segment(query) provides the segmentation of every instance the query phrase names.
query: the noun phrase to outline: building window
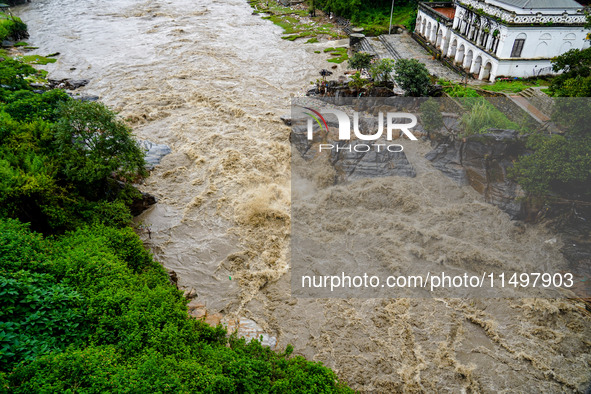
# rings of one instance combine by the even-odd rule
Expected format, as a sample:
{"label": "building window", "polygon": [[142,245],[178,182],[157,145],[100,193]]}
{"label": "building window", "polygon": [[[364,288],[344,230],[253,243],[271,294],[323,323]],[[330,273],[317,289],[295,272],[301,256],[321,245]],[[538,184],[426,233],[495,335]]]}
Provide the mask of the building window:
{"label": "building window", "polygon": [[521,57],[521,56],[525,41],[525,39],[521,38],[519,38],[515,40],[513,48],[511,53],[511,57]]}

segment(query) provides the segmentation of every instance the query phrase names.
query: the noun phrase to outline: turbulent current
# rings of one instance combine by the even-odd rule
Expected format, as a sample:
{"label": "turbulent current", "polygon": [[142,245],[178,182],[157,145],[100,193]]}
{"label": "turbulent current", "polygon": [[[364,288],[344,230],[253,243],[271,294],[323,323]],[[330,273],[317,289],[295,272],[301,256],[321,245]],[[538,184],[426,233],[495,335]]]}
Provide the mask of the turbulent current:
{"label": "turbulent current", "polygon": [[[290,297],[290,131],[278,118],[289,110],[291,96],[300,95],[328,64],[315,45],[281,40],[281,29],[253,14],[246,0],[207,1],[203,0],[125,0],[113,1],[35,0],[16,9],[31,31],[30,43],[39,47],[37,54],[61,53],[57,63],[46,66],[52,78],[88,78],[91,82],[82,91],[100,96],[102,101],[126,118],[139,138],[169,145],[173,149],[140,188],[157,196],[160,202],[137,219],[151,228],[151,237],[142,233],[146,245],[166,268],[176,271],[181,288],[194,289],[211,314],[219,312],[230,318],[244,316],[257,322],[267,333],[278,338],[278,349],[293,343],[297,353],[330,366],[350,386],[362,392],[553,392],[586,391],[591,380],[591,318],[581,303],[569,300],[523,299],[300,299]],[[562,259],[557,245],[543,242],[556,236],[540,226],[515,225],[504,212],[488,204],[471,188],[457,186],[422,159],[430,147],[420,142],[406,153],[418,177],[362,180],[349,189],[347,197],[353,206],[367,205],[368,212],[386,205],[398,213],[372,223],[375,232],[402,231],[410,237],[398,246],[427,259],[451,261],[474,260],[489,264],[508,259],[526,259],[531,262]],[[318,231],[331,232],[330,225]]]}

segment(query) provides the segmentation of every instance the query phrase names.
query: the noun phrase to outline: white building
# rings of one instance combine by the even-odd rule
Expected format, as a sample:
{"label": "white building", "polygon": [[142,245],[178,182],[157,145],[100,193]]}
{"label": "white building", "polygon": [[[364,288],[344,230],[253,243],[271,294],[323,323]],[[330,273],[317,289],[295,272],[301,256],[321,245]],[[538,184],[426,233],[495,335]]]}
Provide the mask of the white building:
{"label": "white building", "polygon": [[588,32],[583,28],[586,18],[582,6],[573,0],[454,0],[453,2],[429,3],[420,3],[418,13],[415,32],[436,49],[443,57],[461,67],[479,79],[494,81],[496,77],[531,77],[552,73],[551,59],[573,48],[583,49],[590,46],[586,38]]}

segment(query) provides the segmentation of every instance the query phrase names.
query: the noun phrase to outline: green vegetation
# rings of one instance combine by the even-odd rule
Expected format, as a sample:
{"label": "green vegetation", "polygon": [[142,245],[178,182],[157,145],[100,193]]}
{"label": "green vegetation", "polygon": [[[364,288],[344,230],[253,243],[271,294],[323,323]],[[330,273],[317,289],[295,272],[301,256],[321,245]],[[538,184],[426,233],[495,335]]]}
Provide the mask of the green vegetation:
{"label": "green vegetation", "polygon": [[348,85],[350,88],[358,90],[369,84],[370,82],[369,80],[362,78],[360,72],[356,72],[355,74],[351,76],[351,81],[349,81]]}
{"label": "green vegetation", "polygon": [[38,55],[25,55],[21,56],[16,58],[16,59],[28,64],[43,65],[45,65],[50,63],[54,63],[58,60],[57,59]]}
{"label": "green vegetation", "polygon": [[28,37],[27,28],[26,24],[19,18],[4,12],[0,12],[0,42],[6,40],[13,40],[17,41]]}
{"label": "green vegetation", "polygon": [[344,38],[344,36],[340,35],[335,27],[331,23],[321,24],[319,18],[311,18],[311,21],[302,22],[302,17],[308,17],[309,11],[293,9],[289,7],[285,7],[273,0],[270,1],[257,0],[250,2],[256,13],[266,14],[263,18],[271,21],[282,28],[285,34],[282,38],[288,40],[293,41],[299,38],[304,38],[309,37],[308,42],[318,42],[316,41],[311,41],[320,36],[326,36],[336,38]]}
{"label": "green vegetation", "polygon": [[324,51],[326,53],[330,53],[331,56],[335,56],[332,58],[328,59],[328,62],[336,63],[339,64],[346,60],[348,60],[348,49],[346,48],[335,48],[331,47],[329,48],[325,48]]}
{"label": "green vegetation", "polygon": [[349,63],[349,68],[355,69],[361,71],[365,69],[370,69],[372,60],[374,57],[374,55],[369,53],[363,52],[356,52],[349,60],[348,65]]}
{"label": "green vegetation", "polygon": [[130,228],[118,229],[101,225],[81,228],[57,238],[43,238],[15,220],[1,219],[0,224],[0,300],[4,306],[2,310],[0,362],[5,373],[0,378],[2,389],[15,393],[74,391],[92,393],[117,392],[207,392],[211,393],[254,392],[352,392],[337,382],[334,373],[320,364],[291,356],[293,348],[289,346],[284,353],[276,353],[254,341],[248,343],[235,337],[226,338],[226,331],[220,326],[214,328],[187,316],[186,301],[181,292],[169,285],[167,273],[146,251],[138,238]]}
{"label": "green vegetation", "polygon": [[[368,1],[354,0],[315,0],[316,6],[326,12],[332,12],[349,19],[355,26],[364,27],[366,35],[378,35],[387,33],[389,28],[391,7],[392,2],[388,0],[372,0]],[[397,0],[395,3],[392,21],[393,25],[403,25],[412,30],[416,19],[417,2],[412,0]]]}
{"label": "green vegetation", "polygon": [[443,87],[443,91],[452,97],[481,97],[476,90],[470,87],[464,85],[451,82],[451,81],[441,79],[437,82]]}
{"label": "green vegetation", "polygon": [[579,50],[575,49],[553,59],[553,70],[562,73],[553,78],[549,92],[556,97],[552,119],[565,134],[559,135],[549,135],[545,133],[533,133],[528,140],[528,148],[534,152],[530,155],[521,157],[515,164],[513,175],[526,191],[533,195],[543,196],[549,193],[560,195],[576,195],[578,199],[591,200],[591,133],[588,126],[591,122],[591,105],[589,99],[591,95],[591,49]]}
{"label": "green vegetation", "polygon": [[549,82],[542,80],[499,80],[494,83],[490,85],[486,84],[479,86],[481,89],[494,92],[514,93],[518,93],[531,87],[547,86]]}
{"label": "green vegetation", "polygon": [[591,97],[591,48],[581,50],[577,49],[571,50],[553,59],[553,70],[556,72],[562,72],[553,79],[550,89],[553,96],[560,97]]}
{"label": "green vegetation", "polygon": [[524,188],[528,192],[534,195],[541,196],[551,193],[561,195],[567,194],[576,195],[581,199],[591,200],[591,133],[588,126],[591,122],[591,103],[589,98],[556,98],[552,120],[558,124],[561,129],[567,131],[562,135],[550,135],[543,133],[536,133],[531,135],[528,140],[528,148],[533,149],[533,154],[521,157],[515,164],[513,175]]}
{"label": "green vegetation", "polygon": [[422,124],[427,132],[436,131],[444,127],[443,117],[440,111],[439,103],[436,99],[430,98],[421,104],[420,108]]}
{"label": "green vegetation", "polygon": [[369,72],[376,83],[384,82],[388,82],[390,79],[390,74],[394,71],[396,62],[392,59],[385,58],[373,62],[369,70]]}
{"label": "green vegetation", "polygon": [[394,81],[405,91],[408,96],[419,97],[429,96],[428,95],[431,85],[430,75],[425,65],[417,60],[415,59],[401,59],[395,62],[393,69],[395,73]]}
{"label": "green vegetation", "polygon": [[103,104],[75,101],[59,89],[40,94],[32,91],[28,83],[37,70],[19,61],[8,59],[0,64],[0,240],[0,391],[13,393],[62,392],[102,393],[109,392],[147,393],[181,392],[234,393],[289,393],[302,392],[347,393],[352,391],[339,382],[332,370],[294,355],[290,345],[281,354],[265,348],[256,340],[247,343],[233,335],[228,338],[223,326],[211,327],[187,314],[187,302],[182,292],[170,285],[167,272],[152,258],[130,226],[129,202],[138,192],[128,184],[145,176],[143,153],[133,138],[128,127]]}
{"label": "green vegetation", "polygon": [[467,98],[459,101],[469,110],[462,116],[462,122],[464,129],[464,135],[480,134],[487,133],[491,128],[496,129],[502,129],[521,130],[521,127],[516,123],[509,120],[505,114],[500,111],[489,101],[484,98],[473,99]]}

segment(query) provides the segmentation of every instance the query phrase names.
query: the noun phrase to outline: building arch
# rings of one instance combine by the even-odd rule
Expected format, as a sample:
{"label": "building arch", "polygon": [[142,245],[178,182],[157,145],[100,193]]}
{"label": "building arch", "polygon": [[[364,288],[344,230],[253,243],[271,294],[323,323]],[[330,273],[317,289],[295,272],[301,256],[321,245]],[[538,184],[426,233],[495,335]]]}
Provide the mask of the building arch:
{"label": "building arch", "polygon": [[443,32],[441,28],[437,34],[435,46],[438,48],[442,48],[441,47],[443,36]]}
{"label": "building arch", "polygon": [[434,45],[435,45],[437,37],[438,29],[439,25],[436,23],[434,23],[432,28],[431,35],[429,38],[429,41]]}
{"label": "building arch", "polygon": [[548,42],[542,41],[537,46],[535,53],[535,57],[540,58],[548,58],[549,56],[548,51],[549,47],[547,43]]}
{"label": "building arch", "polygon": [[494,81],[491,74],[492,68],[492,63],[489,61],[487,61],[483,69],[482,70],[480,77],[480,79],[485,80],[490,80],[491,82],[495,82]]}
{"label": "building arch", "polygon": [[457,51],[457,48],[458,42],[457,38],[454,38],[451,43],[448,53],[448,56],[453,59],[455,59]]}
{"label": "building arch", "polygon": [[464,62],[463,63],[463,67],[469,70],[471,67],[473,59],[474,54],[472,50],[471,49],[467,51]]}
{"label": "building arch", "polygon": [[427,36],[426,35],[426,18],[423,18],[421,30],[421,32],[420,32],[423,37]]}
{"label": "building arch", "polygon": [[425,37],[427,40],[428,42],[430,39],[432,29],[432,25],[430,21],[429,21],[427,25],[427,27]]}
{"label": "building arch", "polygon": [[451,31],[452,30],[448,29],[445,36],[442,47],[442,53],[444,56],[448,53],[450,46],[451,35]]}
{"label": "building arch", "polygon": [[564,40],[576,40],[576,35],[573,33],[569,33],[571,34],[567,34],[564,38]]}
{"label": "building arch", "polygon": [[455,61],[458,65],[462,65],[464,60],[465,51],[465,47],[464,44],[461,44],[458,49],[456,54]]}
{"label": "building arch", "polygon": [[482,56],[478,55],[472,64],[472,66],[470,70],[470,73],[473,74],[480,75],[483,61]]}
{"label": "building arch", "polygon": [[417,18],[417,20],[415,26],[415,32],[419,33],[419,34],[421,33],[422,21],[422,16],[419,14]]}
{"label": "building arch", "polygon": [[568,51],[572,49],[573,47],[573,45],[571,41],[565,41],[562,45],[560,50],[560,54],[563,54]]}
{"label": "building arch", "polygon": [[540,40],[547,41],[553,40],[552,39],[552,35],[548,33],[545,33],[540,36]]}

